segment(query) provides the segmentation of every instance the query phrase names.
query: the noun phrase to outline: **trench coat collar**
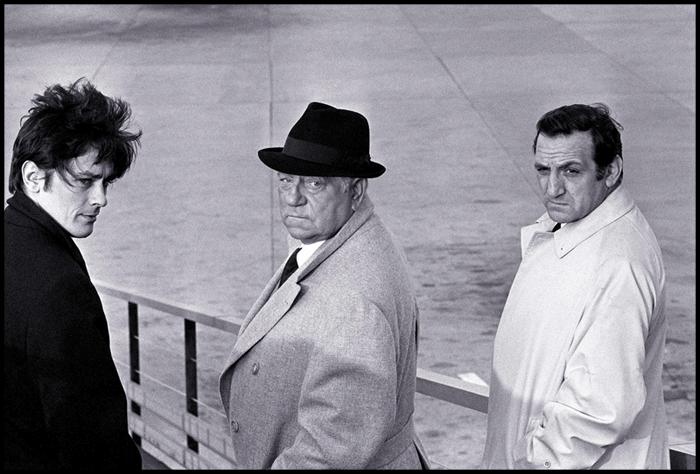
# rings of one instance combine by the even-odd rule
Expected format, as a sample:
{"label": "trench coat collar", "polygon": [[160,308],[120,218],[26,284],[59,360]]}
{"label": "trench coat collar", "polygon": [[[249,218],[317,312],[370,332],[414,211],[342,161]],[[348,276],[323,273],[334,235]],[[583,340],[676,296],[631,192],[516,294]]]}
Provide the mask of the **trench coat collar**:
{"label": "trench coat collar", "polygon": [[[88,274],[86,263],[79,249],[70,234],[66,231],[43,209],[31,199],[22,191],[16,191],[14,195],[7,200],[8,207],[29,219],[51,236],[60,246],[65,248],[69,254],[79,265],[86,275]],[[5,212],[4,220],[15,225],[26,226],[26,221],[23,222],[12,215]]]}
{"label": "trench coat collar", "polygon": [[[277,289],[284,265],[278,268],[245,318],[240,328],[237,341],[226,363],[226,368],[233,364],[265,335],[287,312],[293,304],[301,290],[300,282],[339,248],[359,229],[373,216],[374,207],[369,197],[366,193],[361,204],[345,225],[339,230],[337,234],[324,242],[314,253],[281,287]],[[290,239],[290,253],[301,244],[297,241]]]}
{"label": "trench coat collar", "polygon": [[[634,207],[634,201],[630,193],[621,185],[608,196],[602,203],[583,219],[569,223],[553,234],[557,254],[558,258],[562,258],[577,246],[602,229],[630,212]],[[527,246],[533,236],[537,232],[549,232],[556,223],[546,213],[538,219],[534,225],[523,228],[521,232],[523,248]]]}

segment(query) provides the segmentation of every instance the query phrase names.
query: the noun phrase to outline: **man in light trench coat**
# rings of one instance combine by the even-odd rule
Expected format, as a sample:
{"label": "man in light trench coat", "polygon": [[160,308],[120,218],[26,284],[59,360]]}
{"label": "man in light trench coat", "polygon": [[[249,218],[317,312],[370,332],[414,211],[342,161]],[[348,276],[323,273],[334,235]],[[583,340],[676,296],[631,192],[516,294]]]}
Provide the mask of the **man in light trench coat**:
{"label": "man in light trench coat", "polygon": [[276,172],[281,217],[296,248],[288,259],[291,275],[285,282],[284,267],[279,267],[242,323],[238,338],[220,379],[220,393],[229,423],[238,467],[246,469],[419,469],[429,467],[422,446],[414,432],[413,419],[418,333],[418,311],[414,290],[402,248],[376,213],[367,193],[368,179],[380,176],[386,168],[369,157],[369,124],[362,114],[312,102],[291,130],[283,148],[269,148],[258,151],[261,161]]}
{"label": "man in light trench coat", "polygon": [[665,271],[660,248],[653,231],[623,184],[622,144],[618,125],[605,104],[574,104],[551,110],[538,121],[534,144],[534,167],[547,213],[521,231],[522,260],[503,310],[495,340],[488,411],[487,436],[482,468],[495,469],[667,469],[670,465],[662,377],[666,325],[665,304]]}

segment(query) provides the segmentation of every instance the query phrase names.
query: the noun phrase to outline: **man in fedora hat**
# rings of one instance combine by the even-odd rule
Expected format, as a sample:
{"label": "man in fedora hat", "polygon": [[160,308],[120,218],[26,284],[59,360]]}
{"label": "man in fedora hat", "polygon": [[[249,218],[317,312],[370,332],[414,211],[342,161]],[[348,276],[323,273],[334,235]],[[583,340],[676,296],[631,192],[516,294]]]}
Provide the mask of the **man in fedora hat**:
{"label": "man in fedora hat", "polygon": [[236,459],[241,469],[425,469],[428,462],[413,427],[418,331],[418,308],[403,249],[375,212],[367,193],[368,179],[380,176],[386,169],[369,158],[369,124],[362,114],[313,102],[291,130],[283,148],[269,148],[258,151],[262,162],[277,173],[280,214],[294,244],[288,262],[277,270],[246,317],[220,379],[221,397],[230,426]]}

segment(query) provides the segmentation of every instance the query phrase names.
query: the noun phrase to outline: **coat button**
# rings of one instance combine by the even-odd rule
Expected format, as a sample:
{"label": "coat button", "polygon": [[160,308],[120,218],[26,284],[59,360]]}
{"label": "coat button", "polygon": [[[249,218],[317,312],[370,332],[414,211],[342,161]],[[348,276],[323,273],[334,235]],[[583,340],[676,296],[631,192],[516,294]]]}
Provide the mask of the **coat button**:
{"label": "coat button", "polygon": [[239,428],[239,426],[236,420],[231,420],[230,425],[231,423],[231,428],[233,432],[238,432]]}
{"label": "coat button", "polygon": [[255,375],[259,372],[259,365],[256,361],[252,366],[252,374]]}
{"label": "coat button", "polygon": [[545,461],[544,463],[544,467],[547,468],[548,468],[552,465],[551,464],[549,461]]}

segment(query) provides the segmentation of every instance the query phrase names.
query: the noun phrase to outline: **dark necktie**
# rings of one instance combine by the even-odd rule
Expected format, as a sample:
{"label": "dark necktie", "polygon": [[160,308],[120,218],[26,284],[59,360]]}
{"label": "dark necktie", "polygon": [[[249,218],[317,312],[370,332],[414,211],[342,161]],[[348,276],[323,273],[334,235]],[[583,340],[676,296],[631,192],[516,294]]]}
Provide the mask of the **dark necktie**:
{"label": "dark necktie", "polygon": [[552,230],[552,232],[555,232],[561,228],[561,223],[556,223],[556,224]]}
{"label": "dark necktie", "polygon": [[285,282],[292,273],[298,269],[297,258],[296,260],[297,255],[301,248],[297,248],[292,254],[287,261],[283,270],[280,281],[279,286],[280,288],[284,282]]}

